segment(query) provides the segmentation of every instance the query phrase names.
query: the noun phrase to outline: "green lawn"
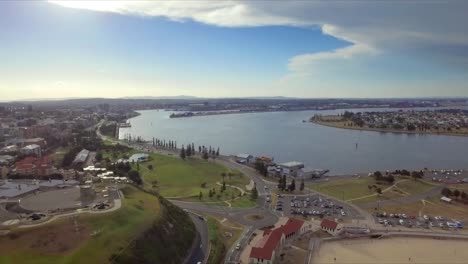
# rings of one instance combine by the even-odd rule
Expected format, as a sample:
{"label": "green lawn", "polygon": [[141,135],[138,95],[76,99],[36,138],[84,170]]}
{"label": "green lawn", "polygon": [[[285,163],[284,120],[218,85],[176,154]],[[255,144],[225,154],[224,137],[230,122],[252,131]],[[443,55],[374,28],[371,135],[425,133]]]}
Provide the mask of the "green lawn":
{"label": "green lawn", "polygon": [[[334,197],[340,200],[347,200],[373,194],[376,192],[373,190],[369,190],[368,185],[376,184],[375,179],[371,177],[363,177],[359,178],[355,178],[334,180],[330,180],[326,182],[311,185],[310,188],[319,192],[321,192]],[[385,189],[389,185],[378,185],[381,189]]]}
{"label": "green lawn", "polygon": [[[140,173],[144,181],[145,188],[157,190],[162,195],[166,197],[171,197],[198,196],[201,190],[204,196],[208,196],[208,190],[214,188],[218,194],[220,186],[216,185],[217,182],[222,182],[223,179],[220,173],[229,173],[228,169],[212,161],[206,161],[196,158],[190,158],[183,160],[177,157],[173,157],[157,154],[151,154],[151,160],[140,164]],[[245,176],[237,172],[233,171],[231,177],[227,176],[225,178],[226,184],[238,186],[245,189],[245,185],[249,184],[249,179]],[[152,171],[148,167],[149,164],[153,165]],[[202,183],[206,183],[205,188],[202,188]],[[230,193],[226,194],[230,197]]]}
{"label": "green lawn", "polygon": [[[12,231],[16,235],[0,237],[0,263],[4,264],[29,263],[39,264],[58,263],[108,263],[111,255],[119,252],[127,246],[130,241],[147,229],[158,216],[160,211],[160,204],[157,198],[149,194],[144,193],[131,186],[126,186],[123,190],[126,197],[120,210],[108,214],[96,215],[85,214],[77,216],[77,222],[81,231],[77,234],[72,218],[65,219],[34,229]],[[59,232],[53,235],[53,230],[59,230],[70,227],[66,232]],[[70,248],[64,248],[64,245],[60,245],[60,240],[68,243]],[[93,237],[92,233],[99,233]]]}
{"label": "green lawn", "polygon": [[422,193],[431,189],[435,187],[434,186],[419,180],[408,179],[407,181],[403,181],[397,184],[397,187],[405,192],[412,194]]}
{"label": "green lawn", "polygon": [[217,220],[212,217],[207,217],[207,223],[208,227],[209,239],[211,245],[210,252],[207,264],[215,264],[222,263],[225,256],[226,251],[226,247],[223,242],[222,238],[222,234],[220,230],[221,228],[220,224]]}

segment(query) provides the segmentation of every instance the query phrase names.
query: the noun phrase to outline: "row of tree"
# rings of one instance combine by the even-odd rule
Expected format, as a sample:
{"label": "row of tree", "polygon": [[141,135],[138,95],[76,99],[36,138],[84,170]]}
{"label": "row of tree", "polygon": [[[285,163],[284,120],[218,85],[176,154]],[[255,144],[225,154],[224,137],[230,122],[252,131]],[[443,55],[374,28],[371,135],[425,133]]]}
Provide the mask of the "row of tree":
{"label": "row of tree", "polygon": [[153,137],[152,142],[153,147],[160,147],[166,149],[177,149],[177,141],[167,140],[168,141],[159,139]]}
{"label": "row of tree", "polygon": [[[288,190],[286,191],[292,192],[296,190],[296,184],[295,179],[292,179],[292,180],[288,186],[287,183],[286,177],[284,174],[283,176],[279,178],[277,188],[282,191]],[[303,191],[305,187],[304,179],[301,179],[300,187],[300,191]]]}
{"label": "row of tree", "polygon": [[452,190],[448,188],[443,188],[441,191],[441,193],[443,196],[456,198],[456,199],[460,198],[463,200],[468,200],[468,196],[464,191],[460,192],[458,189]]}
{"label": "row of tree", "polygon": [[[210,157],[215,158],[220,155],[219,154],[219,148],[215,149],[210,146],[208,148],[204,146],[198,146],[198,153],[202,155],[202,158],[206,160]],[[180,157],[185,160],[186,157],[195,156],[197,153],[193,142],[192,144],[188,144],[187,147],[182,146],[181,150],[180,151]]]}

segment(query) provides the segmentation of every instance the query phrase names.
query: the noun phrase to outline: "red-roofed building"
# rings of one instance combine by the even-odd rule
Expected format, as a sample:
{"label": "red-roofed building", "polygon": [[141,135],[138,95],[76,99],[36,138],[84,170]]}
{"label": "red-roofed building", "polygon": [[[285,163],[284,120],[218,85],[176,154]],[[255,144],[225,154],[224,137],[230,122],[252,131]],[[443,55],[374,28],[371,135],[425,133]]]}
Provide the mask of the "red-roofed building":
{"label": "red-roofed building", "polygon": [[272,230],[265,230],[263,234],[263,238],[259,241],[255,247],[252,247],[249,258],[249,263],[255,264],[260,263],[264,263],[269,264],[273,263],[276,257],[283,247],[286,241],[291,240],[303,234],[311,229],[311,225],[307,224],[303,221],[289,218],[285,225]]}
{"label": "red-roofed building", "polygon": [[341,232],[342,230],[342,225],[332,220],[327,219],[323,219],[320,226],[322,230],[327,232],[331,235],[335,236]]}
{"label": "red-roofed building", "polygon": [[49,176],[55,172],[52,161],[46,156],[38,158],[30,156],[23,159],[15,163],[15,171],[20,175],[27,176],[31,176],[44,177]]}

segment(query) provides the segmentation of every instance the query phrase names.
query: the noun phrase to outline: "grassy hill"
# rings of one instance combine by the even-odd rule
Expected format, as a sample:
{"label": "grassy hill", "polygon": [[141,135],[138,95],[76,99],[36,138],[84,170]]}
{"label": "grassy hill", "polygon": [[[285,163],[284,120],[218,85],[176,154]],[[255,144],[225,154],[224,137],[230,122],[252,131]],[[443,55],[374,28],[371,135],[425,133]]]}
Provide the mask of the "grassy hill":
{"label": "grassy hill", "polygon": [[9,235],[0,237],[0,263],[4,264],[29,263],[39,264],[46,263],[109,263],[113,262],[124,263],[179,263],[183,259],[195,236],[195,228],[189,217],[179,209],[170,205],[166,201],[151,194],[146,193],[128,184],[122,190],[125,196],[120,210],[106,214],[82,214],[75,217],[68,217],[37,228],[13,230]]}

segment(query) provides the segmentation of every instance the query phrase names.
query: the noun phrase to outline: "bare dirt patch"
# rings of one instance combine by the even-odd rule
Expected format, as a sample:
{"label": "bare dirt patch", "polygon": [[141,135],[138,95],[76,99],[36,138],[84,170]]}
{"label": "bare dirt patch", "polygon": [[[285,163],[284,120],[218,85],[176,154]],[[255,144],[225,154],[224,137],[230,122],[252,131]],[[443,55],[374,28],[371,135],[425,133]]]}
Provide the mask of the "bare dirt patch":
{"label": "bare dirt patch", "polygon": [[81,246],[90,236],[91,231],[90,228],[84,225],[78,225],[78,232],[75,226],[73,219],[68,219],[56,223],[37,228],[14,231],[6,236],[0,237],[0,254],[18,251],[31,250],[36,251],[42,255],[60,255],[65,254]]}
{"label": "bare dirt patch", "polygon": [[254,214],[248,214],[250,215],[246,215],[245,218],[249,220],[256,221],[262,220],[264,217],[265,216]]}

